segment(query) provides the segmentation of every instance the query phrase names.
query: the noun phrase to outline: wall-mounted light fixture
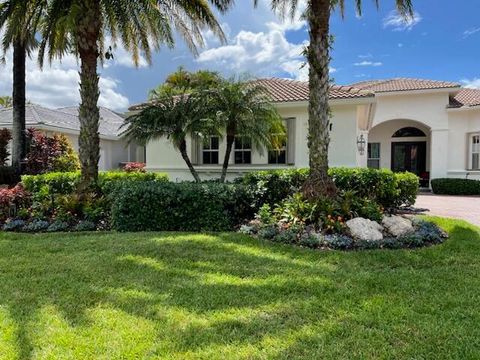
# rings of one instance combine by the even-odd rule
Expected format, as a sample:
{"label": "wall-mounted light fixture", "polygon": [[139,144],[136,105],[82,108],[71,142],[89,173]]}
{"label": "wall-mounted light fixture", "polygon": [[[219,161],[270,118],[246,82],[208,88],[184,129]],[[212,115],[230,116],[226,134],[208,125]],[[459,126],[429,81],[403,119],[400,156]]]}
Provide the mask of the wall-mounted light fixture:
{"label": "wall-mounted light fixture", "polygon": [[361,135],[357,137],[357,148],[360,154],[360,155],[364,155],[366,146],[366,142],[365,138],[363,134],[361,134]]}

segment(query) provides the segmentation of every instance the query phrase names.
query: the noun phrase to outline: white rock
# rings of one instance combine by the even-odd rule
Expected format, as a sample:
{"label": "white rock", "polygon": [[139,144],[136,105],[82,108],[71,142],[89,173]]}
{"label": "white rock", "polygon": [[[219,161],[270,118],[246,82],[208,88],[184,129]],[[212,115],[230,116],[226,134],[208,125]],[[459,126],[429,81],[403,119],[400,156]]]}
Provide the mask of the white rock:
{"label": "white rock", "polygon": [[383,227],[375,221],[363,218],[355,218],[346,222],[346,225],[352,237],[357,240],[372,241],[378,241],[383,239],[383,233],[382,235]]}
{"label": "white rock", "polygon": [[408,219],[401,216],[383,216],[382,224],[388,233],[396,237],[402,236],[413,233],[414,229],[411,221]]}

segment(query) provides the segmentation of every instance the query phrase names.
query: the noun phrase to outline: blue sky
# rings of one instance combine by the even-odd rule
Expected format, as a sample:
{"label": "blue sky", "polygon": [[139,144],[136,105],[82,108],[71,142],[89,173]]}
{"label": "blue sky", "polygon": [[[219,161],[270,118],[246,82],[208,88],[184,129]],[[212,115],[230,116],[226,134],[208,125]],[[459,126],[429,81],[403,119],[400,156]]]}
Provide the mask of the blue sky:
{"label": "blue sky", "polygon": [[[479,0],[448,1],[444,0],[414,0],[415,17],[405,24],[394,11],[394,0],[380,0],[381,6],[378,11],[370,0],[365,0],[362,17],[356,17],[352,0],[346,0],[347,6],[344,20],[337,13],[332,16],[332,32],[335,36],[331,74],[337,84],[346,84],[369,79],[400,77],[413,77],[455,81],[471,87],[480,87],[480,35]],[[237,4],[228,14],[219,17],[228,39],[228,44],[221,44],[209,32],[205,32],[206,44],[196,59],[179,39],[174,50],[163,49],[155,55],[151,67],[144,63],[137,69],[133,67],[127,53],[120,47],[115,53],[115,60],[107,63],[105,67],[100,69],[102,94],[100,104],[118,110],[124,110],[130,105],[145,100],[148,90],[163,82],[166,75],[182,65],[190,70],[203,69],[217,70],[226,75],[247,73],[253,76],[266,77],[276,76],[304,80],[307,75],[307,68],[301,68],[303,61],[301,51],[307,40],[306,24],[299,20],[283,22],[270,11],[267,0],[261,1],[258,9],[253,9],[251,0],[237,0]],[[77,65],[74,59],[66,58],[62,63],[58,63],[40,73],[33,60],[29,62],[27,96],[33,101],[52,107],[72,105],[78,102],[78,82]],[[0,94],[10,91],[11,72],[7,61],[7,67],[0,67]]]}

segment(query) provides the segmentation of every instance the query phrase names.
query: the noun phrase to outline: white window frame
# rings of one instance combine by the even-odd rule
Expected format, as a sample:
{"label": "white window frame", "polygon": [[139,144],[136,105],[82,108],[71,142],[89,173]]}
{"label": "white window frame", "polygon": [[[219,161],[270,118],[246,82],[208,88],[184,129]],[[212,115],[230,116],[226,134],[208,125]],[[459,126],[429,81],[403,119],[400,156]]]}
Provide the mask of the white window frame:
{"label": "white window frame", "polygon": [[[202,154],[201,158],[202,164],[209,165],[218,165],[220,160],[220,140],[219,136],[215,135],[210,135],[212,136],[207,136],[203,139],[202,144]],[[218,158],[217,163],[211,163],[213,162],[205,163],[204,160],[204,153],[209,153],[210,155],[213,153],[218,153]],[[212,139],[217,137],[218,141],[218,147],[215,149],[212,148]],[[208,141],[210,147],[206,148],[205,149],[205,141]],[[211,160],[211,155],[210,158]]]}
{"label": "white window frame", "polygon": [[[480,171],[480,160],[479,162],[479,166],[475,168],[474,169],[473,162],[473,155],[477,153],[480,158],[480,133],[473,133],[468,136],[469,145],[469,159],[468,163],[469,169],[470,170]],[[476,141],[478,142],[474,143],[474,139],[478,140]]]}
{"label": "white window frame", "polygon": [[[367,145],[367,167],[371,168],[368,165],[370,161],[378,161],[378,169],[382,168],[381,167],[381,143],[379,142],[369,142]],[[378,153],[379,157],[377,158],[373,158],[369,157],[368,150],[368,145],[378,144],[379,149]],[[375,169],[377,169],[376,167]]]}

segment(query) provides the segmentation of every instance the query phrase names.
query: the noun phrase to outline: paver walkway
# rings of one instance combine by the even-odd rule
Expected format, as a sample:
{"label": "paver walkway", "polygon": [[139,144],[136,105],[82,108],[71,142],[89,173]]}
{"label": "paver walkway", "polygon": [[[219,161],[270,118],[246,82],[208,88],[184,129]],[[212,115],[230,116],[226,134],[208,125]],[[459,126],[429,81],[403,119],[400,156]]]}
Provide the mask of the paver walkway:
{"label": "paver walkway", "polygon": [[418,195],[415,207],[418,208],[425,208],[430,210],[427,214],[435,215],[445,217],[462,219],[480,227],[480,197],[434,195],[426,194]]}

